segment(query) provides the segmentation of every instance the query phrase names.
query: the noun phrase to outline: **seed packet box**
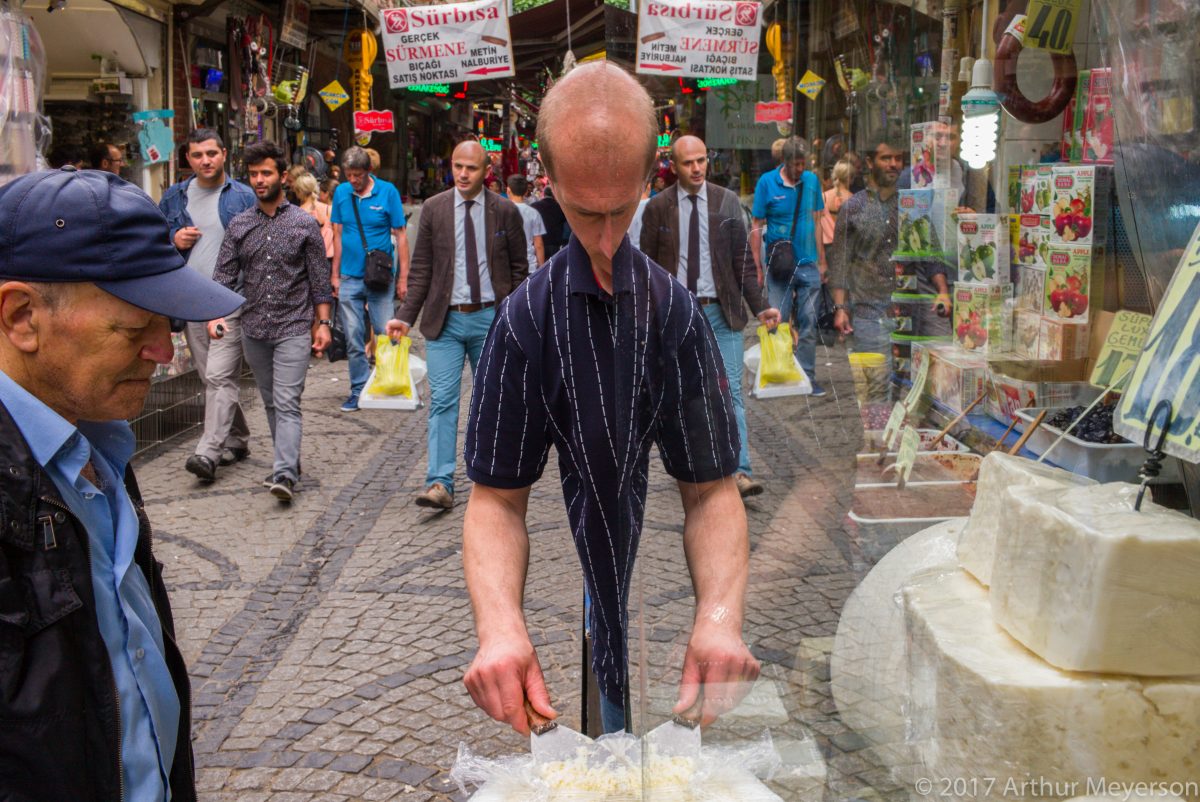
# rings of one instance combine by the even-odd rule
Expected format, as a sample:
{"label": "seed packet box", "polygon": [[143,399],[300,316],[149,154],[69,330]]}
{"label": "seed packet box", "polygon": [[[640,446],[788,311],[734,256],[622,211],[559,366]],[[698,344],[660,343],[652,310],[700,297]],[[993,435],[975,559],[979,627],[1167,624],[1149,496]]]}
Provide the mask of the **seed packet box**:
{"label": "seed packet box", "polygon": [[1021,214],[1018,223],[1018,237],[1014,247],[1014,262],[1019,266],[1029,266],[1045,268],[1049,248],[1053,241],[1053,227],[1049,215]]}
{"label": "seed packet box", "polygon": [[923,189],[898,190],[899,217],[898,246],[894,256],[901,258],[928,258],[945,259],[954,257],[957,234],[953,219],[954,206],[951,200],[951,190],[927,188]]}
{"label": "seed packet box", "polygon": [[1044,312],[1046,269],[1038,267],[1021,265],[1017,267],[1017,279],[1014,289],[1014,307],[1018,310],[1028,310],[1033,311],[1040,315]]}
{"label": "seed packet box", "polygon": [[1086,246],[1051,246],[1048,253],[1043,306],[1046,315],[1058,319],[1082,322],[1088,319],[1090,300],[1090,278],[1094,255],[1103,253],[1102,249],[1096,249]]}
{"label": "seed packet box", "polygon": [[982,354],[1006,352],[1010,346],[1012,321],[1012,284],[984,284],[959,282],[954,285],[952,322],[955,341],[962,349]]}
{"label": "seed packet box", "polygon": [[1020,212],[1021,194],[1021,180],[1023,165],[1009,165],[1007,168],[1007,192],[1008,200],[1007,211],[1011,214],[1016,214]]}
{"label": "seed packet box", "polygon": [[1009,229],[1007,216],[991,214],[966,214],[959,216],[957,224],[958,266],[958,281],[993,284],[1008,284],[1011,274],[1009,254]]}
{"label": "seed packet box", "polygon": [[923,360],[929,360],[926,387],[926,392],[941,405],[958,414],[984,391],[987,374],[987,361],[983,355],[964,351],[952,343],[915,344],[912,349],[912,369],[915,375]]}
{"label": "seed packet box", "polygon": [[1015,314],[1012,346],[1014,353],[1031,360],[1059,362],[1057,361],[1083,359],[1087,357],[1089,346],[1089,328],[1086,322],[1066,320],[1053,316],[1047,316],[1031,310],[1019,309]]}
{"label": "seed packet box", "polygon": [[946,129],[946,123],[936,122],[914,123],[910,129],[911,175],[911,187],[915,189],[924,188],[946,188],[950,186],[951,170],[949,137],[937,135]]}
{"label": "seed packet box", "polygon": [[1084,163],[1113,164],[1114,112],[1111,94],[1111,68],[1089,70],[1087,76],[1080,74],[1080,96],[1079,101],[1083,111],[1075,116],[1083,118],[1077,132],[1080,149],[1080,160]]}
{"label": "seed packet box", "polygon": [[1072,245],[1105,244],[1107,236],[1108,202],[1112,174],[1111,168],[1104,165],[1055,165],[1053,169],[1054,198],[1049,212],[1053,232],[1052,241],[1057,244]]}
{"label": "seed packet box", "polygon": [[1021,177],[1020,214],[1025,215],[1048,215],[1053,201],[1053,164],[1037,164],[1023,166]]}

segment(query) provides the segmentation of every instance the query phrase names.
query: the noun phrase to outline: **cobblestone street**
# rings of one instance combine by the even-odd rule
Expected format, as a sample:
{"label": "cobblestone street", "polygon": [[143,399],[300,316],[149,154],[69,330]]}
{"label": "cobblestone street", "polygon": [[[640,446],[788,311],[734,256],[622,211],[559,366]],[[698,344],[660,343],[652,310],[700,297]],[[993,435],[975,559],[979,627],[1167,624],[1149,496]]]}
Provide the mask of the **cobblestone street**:
{"label": "cobblestone street", "polygon": [[[529,742],[479,713],[460,682],[476,645],[463,576],[459,536],[470,484],[460,470],[455,510],[432,515],[411,503],[425,474],[425,412],[337,411],[347,387],[345,364],[313,363],[304,400],[304,476],[294,505],[282,507],[260,484],[270,471],[271,449],[261,404],[254,392],[247,410],[253,435],[249,460],[222,470],[215,485],[203,486],[182,469],[195,437],[189,434],[143,458],[137,467],[174,604],[176,624],[193,679],[195,746],[202,799],[234,802],[342,800],[462,800],[448,774],[462,742],[486,757],[526,754]],[[845,528],[860,425],[843,350],[834,347],[818,354],[827,398],[747,401],[753,463],[767,492],[748,502],[752,549],[745,638],[763,664],[763,677],[747,703],[705,733],[706,742],[747,742],[768,729],[786,765],[771,787],[785,799],[892,798],[885,772],[865,759],[859,739],[839,723],[828,686],[828,654],[842,604],[882,550]],[[674,696],[691,616],[692,599],[681,544],[683,514],[675,485],[653,455],[648,510],[631,604],[635,731],[640,733],[664,720]],[[545,476],[532,492],[530,517],[532,556],[526,600],[529,623],[556,706],[570,726],[579,726],[581,582],[552,457]]]}

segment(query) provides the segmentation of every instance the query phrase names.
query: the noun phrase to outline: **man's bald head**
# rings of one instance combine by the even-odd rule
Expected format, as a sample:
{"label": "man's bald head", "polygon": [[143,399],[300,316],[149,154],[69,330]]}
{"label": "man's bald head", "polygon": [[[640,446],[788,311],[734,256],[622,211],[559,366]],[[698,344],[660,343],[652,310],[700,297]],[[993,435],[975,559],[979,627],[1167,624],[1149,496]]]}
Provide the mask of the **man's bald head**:
{"label": "man's bald head", "polygon": [[682,191],[688,194],[694,194],[701,189],[705,181],[708,165],[707,150],[704,141],[693,135],[685,135],[678,138],[673,144],[671,150],[672,161],[671,168],[678,178],[678,182]]}
{"label": "man's bald head", "polygon": [[464,198],[473,199],[482,189],[486,173],[486,167],[488,163],[487,155],[480,144],[473,140],[465,140],[457,145],[452,154],[451,167],[456,187]]}
{"label": "man's bald head", "polygon": [[658,127],[652,100],[644,88],[629,73],[605,61],[596,61],[577,67],[557,82],[545,96],[539,111],[537,134],[540,156],[549,174],[554,177],[556,160],[587,158],[599,163],[637,158],[643,175],[648,175],[655,161]]}

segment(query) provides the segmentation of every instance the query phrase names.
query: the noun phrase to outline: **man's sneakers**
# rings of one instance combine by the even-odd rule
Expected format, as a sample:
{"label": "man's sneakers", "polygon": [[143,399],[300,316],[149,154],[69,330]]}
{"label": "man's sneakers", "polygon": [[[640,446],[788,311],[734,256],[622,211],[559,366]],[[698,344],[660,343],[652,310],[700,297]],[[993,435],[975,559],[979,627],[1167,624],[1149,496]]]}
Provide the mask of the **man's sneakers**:
{"label": "man's sneakers", "polygon": [[440,483],[433,483],[423,492],[416,496],[416,505],[420,507],[441,510],[450,510],[453,506],[453,494]]}
{"label": "man's sneakers", "polygon": [[250,455],[250,450],[246,447],[234,448],[236,447],[225,447],[222,450],[217,464],[222,467],[228,466],[244,460]]}
{"label": "man's sneakers", "polygon": [[289,504],[293,499],[295,494],[295,481],[288,476],[280,475],[275,477],[269,489],[271,494],[281,501]]}
{"label": "man's sneakers", "polygon": [[813,381],[812,384],[812,391],[810,395],[811,397],[816,398],[824,397],[826,394],[826,390],[820,385]]}
{"label": "man's sneakers", "polygon": [[216,464],[209,458],[199,454],[194,454],[187,459],[185,465],[185,469],[197,477],[203,482],[208,483],[214,482],[216,477]]}
{"label": "man's sneakers", "polygon": [[340,407],[340,412],[355,412],[359,410],[359,395],[356,393],[352,393]]}
{"label": "man's sneakers", "polygon": [[744,473],[738,473],[735,477],[735,483],[739,493],[742,498],[746,498],[759,495],[763,492],[763,485]]}

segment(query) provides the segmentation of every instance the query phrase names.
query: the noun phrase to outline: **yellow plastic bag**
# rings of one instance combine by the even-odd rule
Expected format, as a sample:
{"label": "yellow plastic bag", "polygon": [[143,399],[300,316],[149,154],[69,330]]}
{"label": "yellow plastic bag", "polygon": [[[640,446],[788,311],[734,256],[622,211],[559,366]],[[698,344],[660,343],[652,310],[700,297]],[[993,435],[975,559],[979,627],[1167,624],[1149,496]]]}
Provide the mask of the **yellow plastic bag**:
{"label": "yellow plastic bag", "polygon": [[789,324],[780,324],[772,331],[763,325],[758,326],[756,331],[760,344],[760,374],[759,387],[775,384],[794,384],[801,381],[803,375],[796,364],[793,354],[792,338]]}
{"label": "yellow plastic bag", "polygon": [[366,393],[370,395],[403,396],[409,398],[413,398],[413,391],[409,359],[411,340],[407,335],[394,344],[387,335],[378,335],[376,339],[375,352],[375,369],[371,380],[366,388]]}

